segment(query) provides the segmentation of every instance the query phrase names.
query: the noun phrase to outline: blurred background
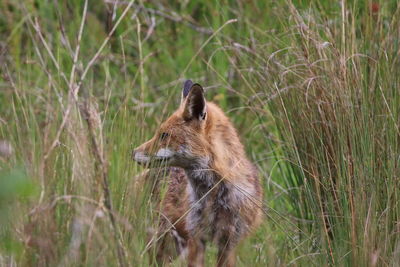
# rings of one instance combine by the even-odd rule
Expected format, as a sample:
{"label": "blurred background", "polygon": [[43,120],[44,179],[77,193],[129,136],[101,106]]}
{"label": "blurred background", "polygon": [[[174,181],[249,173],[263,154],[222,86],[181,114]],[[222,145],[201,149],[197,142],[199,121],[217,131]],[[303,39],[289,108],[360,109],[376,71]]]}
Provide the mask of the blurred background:
{"label": "blurred background", "polygon": [[[284,0],[189,1],[45,0],[0,0],[0,266],[149,266],[152,246],[148,241],[160,215],[155,204],[162,198],[167,181],[147,174],[130,159],[131,150],[152,136],[160,123],[179,106],[182,83],[187,77],[205,86],[207,99],[220,105],[238,129],[249,156],[259,169],[264,190],[264,224],[238,247],[237,266],[400,266],[400,82],[399,46],[400,42],[400,4],[395,0],[288,1]],[[215,265],[216,250],[212,245],[206,253],[206,265]],[[174,261],[171,266],[182,266],[182,262]]]}

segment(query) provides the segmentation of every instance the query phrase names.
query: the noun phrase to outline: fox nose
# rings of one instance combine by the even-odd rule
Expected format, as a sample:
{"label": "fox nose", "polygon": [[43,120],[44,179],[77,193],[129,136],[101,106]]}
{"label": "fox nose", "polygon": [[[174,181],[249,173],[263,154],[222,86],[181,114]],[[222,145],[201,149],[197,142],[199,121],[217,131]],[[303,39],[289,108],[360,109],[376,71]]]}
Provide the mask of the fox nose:
{"label": "fox nose", "polygon": [[134,149],[132,152],[132,156],[131,154],[132,160],[133,160],[140,164],[141,163],[140,158],[141,158],[140,155],[142,154],[144,154],[137,149]]}
{"label": "fox nose", "polygon": [[149,162],[150,158],[147,154],[140,150],[136,149],[132,151],[132,159],[135,161],[140,164],[145,164]]}
{"label": "fox nose", "polygon": [[132,149],[131,157],[134,161],[135,159],[135,155],[137,150],[135,148],[133,151]]}

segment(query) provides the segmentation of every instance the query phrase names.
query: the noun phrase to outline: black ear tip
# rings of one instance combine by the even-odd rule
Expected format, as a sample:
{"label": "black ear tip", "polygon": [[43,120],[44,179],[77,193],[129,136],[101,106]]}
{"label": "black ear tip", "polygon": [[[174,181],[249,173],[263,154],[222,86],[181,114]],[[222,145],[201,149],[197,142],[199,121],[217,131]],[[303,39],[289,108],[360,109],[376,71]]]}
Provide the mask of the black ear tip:
{"label": "black ear tip", "polygon": [[187,80],[184,82],[183,89],[183,97],[185,97],[189,94],[190,90],[193,85],[193,82],[191,80]]}
{"label": "black ear tip", "polygon": [[192,80],[189,79],[185,81],[184,84],[184,88],[189,87],[191,87],[193,84]]}
{"label": "black ear tip", "polygon": [[204,90],[202,86],[200,84],[196,83],[194,84],[193,84],[191,88],[195,89],[193,88],[195,88],[203,92],[204,92]]}

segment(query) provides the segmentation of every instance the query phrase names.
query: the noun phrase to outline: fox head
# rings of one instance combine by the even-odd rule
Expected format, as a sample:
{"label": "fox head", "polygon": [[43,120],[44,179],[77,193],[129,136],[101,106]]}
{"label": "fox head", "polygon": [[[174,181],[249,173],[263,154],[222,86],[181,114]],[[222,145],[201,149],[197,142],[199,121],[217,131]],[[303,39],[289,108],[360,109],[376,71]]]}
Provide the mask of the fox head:
{"label": "fox head", "polygon": [[210,143],[208,142],[206,134],[207,122],[209,116],[207,111],[208,105],[204,96],[204,91],[201,85],[200,85],[189,80],[185,82],[182,94],[181,106],[164,122],[161,125],[153,138],[136,148],[133,152],[133,158],[136,162],[150,166],[163,163],[168,166],[173,166],[185,168],[189,168],[197,164],[201,161],[207,160]]}

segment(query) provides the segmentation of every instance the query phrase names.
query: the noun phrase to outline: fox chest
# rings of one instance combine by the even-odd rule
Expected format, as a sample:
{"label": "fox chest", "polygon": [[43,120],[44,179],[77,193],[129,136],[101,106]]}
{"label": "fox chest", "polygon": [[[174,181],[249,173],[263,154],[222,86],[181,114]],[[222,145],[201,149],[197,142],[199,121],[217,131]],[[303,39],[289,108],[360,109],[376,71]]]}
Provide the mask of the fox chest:
{"label": "fox chest", "polygon": [[199,183],[194,183],[192,180],[187,186],[189,198],[189,205],[191,209],[187,218],[187,225],[188,231],[194,235],[197,235],[206,240],[217,240],[224,236],[240,236],[246,226],[240,215],[240,204],[234,198],[235,190],[228,185],[222,182],[218,184],[211,183],[205,183],[204,179]]}

